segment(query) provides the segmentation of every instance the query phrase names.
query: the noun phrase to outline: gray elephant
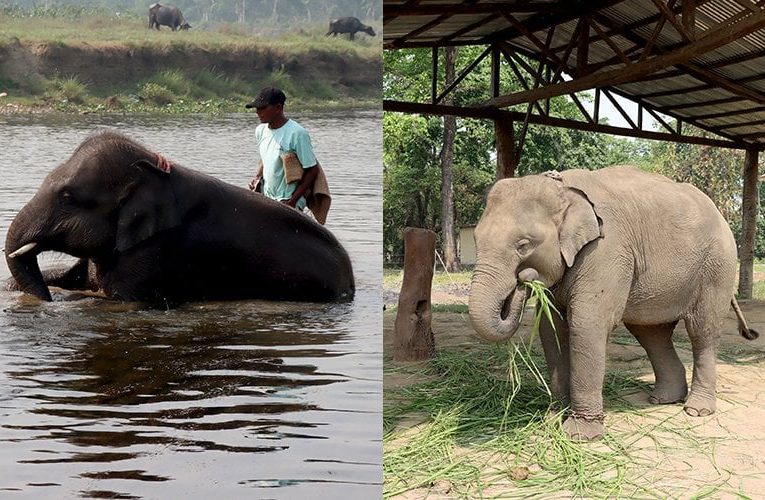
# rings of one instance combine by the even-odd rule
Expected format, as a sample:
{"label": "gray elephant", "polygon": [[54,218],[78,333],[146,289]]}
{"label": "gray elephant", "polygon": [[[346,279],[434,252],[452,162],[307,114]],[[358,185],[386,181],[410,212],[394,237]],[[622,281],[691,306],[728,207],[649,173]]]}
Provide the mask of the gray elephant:
{"label": "gray elephant", "polygon": [[[493,342],[510,338],[518,328],[527,292],[522,282],[538,279],[551,289],[562,318],[542,322],[540,336],[551,379],[551,391],[571,409],[563,427],[571,438],[587,440],[599,438],[604,433],[603,390],[607,337],[621,320],[646,351],[657,379],[650,399],[652,403],[673,403],[685,400],[685,412],[692,416],[704,416],[715,412],[715,344],[726,313],[732,304],[739,320],[739,333],[748,339],[756,339],[759,333],[748,328],[733,295],[736,277],[736,244],[728,225],[711,200],[691,185],[675,183],[664,177],[629,167],[612,167],[596,171],[572,170],[498,181],[490,192],[485,210],[475,231],[477,259],[469,297],[470,321],[478,334]],[[685,371],[671,341],[672,333],[678,321],[683,320],[690,337],[694,361],[691,389],[688,394]]]}
{"label": "gray elephant", "polygon": [[[50,302],[49,284],[74,288],[100,288],[106,296],[120,300],[145,302],[150,306],[171,307],[186,301],[255,298],[322,302],[351,300],[355,292],[350,256],[327,229],[288,206],[171,162],[127,137],[111,130],[94,134],[82,142],[69,159],[48,174],[35,196],[21,209],[9,227],[5,245],[6,260],[18,289]],[[68,272],[42,276],[36,256],[43,251],[59,251],[82,259]]]}
{"label": "gray elephant", "polygon": [[349,34],[349,39],[354,41],[356,32],[364,32],[371,36],[376,36],[375,32],[371,26],[364,25],[360,20],[354,17],[344,17],[332,20],[329,22],[329,29],[325,36],[347,33]]}
{"label": "gray elephant", "polygon": [[149,29],[154,28],[155,27],[158,31],[161,25],[169,26],[173,31],[177,31],[178,29],[187,30],[191,28],[190,24],[185,19],[181,11],[177,7],[170,5],[166,6],[155,3],[150,6],[149,11]]}

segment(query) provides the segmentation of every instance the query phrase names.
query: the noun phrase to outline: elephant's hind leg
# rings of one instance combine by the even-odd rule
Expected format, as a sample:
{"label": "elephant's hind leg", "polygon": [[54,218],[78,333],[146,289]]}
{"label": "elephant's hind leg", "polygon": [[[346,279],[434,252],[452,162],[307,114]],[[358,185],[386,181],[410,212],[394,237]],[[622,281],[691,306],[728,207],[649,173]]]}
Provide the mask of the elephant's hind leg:
{"label": "elephant's hind leg", "polygon": [[691,341],[694,361],[693,368],[693,374],[690,393],[685,404],[685,412],[691,416],[706,416],[714,413],[716,406],[716,397],[715,393],[716,381],[716,351],[717,333],[721,327],[721,320],[722,316],[713,312],[703,312],[685,320],[687,330]]}
{"label": "elephant's hind leg", "polygon": [[633,334],[641,345],[645,349],[652,366],[655,376],[655,387],[650,396],[649,401],[654,404],[670,404],[679,402],[684,400],[688,392],[685,369],[676,352],[672,340],[672,334],[677,322],[657,325],[636,325],[626,324],[627,329]]}

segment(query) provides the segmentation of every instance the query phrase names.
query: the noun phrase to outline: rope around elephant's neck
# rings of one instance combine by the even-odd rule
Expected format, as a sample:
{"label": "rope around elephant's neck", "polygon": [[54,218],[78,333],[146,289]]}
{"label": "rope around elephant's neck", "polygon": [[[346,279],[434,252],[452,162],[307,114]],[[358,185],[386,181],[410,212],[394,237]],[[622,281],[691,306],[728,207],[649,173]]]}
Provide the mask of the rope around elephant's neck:
{"label": "rope around elephant's neck", "polygon": [[172,169],[172,163],[162,155],[158,153],[155,153],[157,159],[156,164],[159,169],[166,173],[170,173]]}

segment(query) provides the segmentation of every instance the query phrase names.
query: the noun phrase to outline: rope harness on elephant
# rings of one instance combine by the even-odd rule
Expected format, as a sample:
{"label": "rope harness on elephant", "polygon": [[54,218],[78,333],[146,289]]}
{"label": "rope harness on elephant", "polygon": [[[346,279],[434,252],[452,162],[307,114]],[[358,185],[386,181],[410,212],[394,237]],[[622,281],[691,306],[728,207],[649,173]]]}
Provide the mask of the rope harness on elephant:
{"label": "rope harness on elephant", "polygon": [[158,153],[155,153],[157,159],[156,164],[157,168],[161,170],[166,173],[170,173],[172,169],[172,163],[162,155]]}
{"label": "rope harness on elephant", "polygon": [[586,422],[598,422],[603,423],[605,419],[604,413],[592,414],[583,413],[574,411],[570,411],[569,416],[575,419],[582,420]]}

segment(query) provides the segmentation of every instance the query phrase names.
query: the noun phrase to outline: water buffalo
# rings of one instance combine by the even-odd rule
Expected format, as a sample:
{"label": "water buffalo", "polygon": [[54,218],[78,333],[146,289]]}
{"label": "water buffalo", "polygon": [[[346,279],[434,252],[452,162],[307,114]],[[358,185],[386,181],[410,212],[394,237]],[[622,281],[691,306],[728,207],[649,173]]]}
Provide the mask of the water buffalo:
{"label": "water buffalo", "polygon": [[344,17],[332,20],[329,22],[329,29],[325,36],[331,35],[336,36],[337,34],[348,33],[350,40],[354,40],[356,32],[362,31],[371,36],[375,36],[376,34],[372,27],[365,25],[358,19],[354,17]]}
{"label": "water buffalo", "polygon": [[149,29],[154,27],[158,30],[160,29],[160,25],[165,25],[170,27],[174,31],[180,29],[184,31],[192,27],[186,21],[182,13],[177,7],[169,5],[166,6],[155,3],[149,7]]}

